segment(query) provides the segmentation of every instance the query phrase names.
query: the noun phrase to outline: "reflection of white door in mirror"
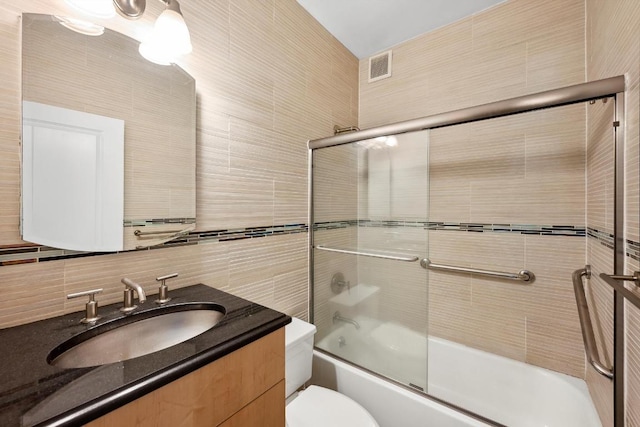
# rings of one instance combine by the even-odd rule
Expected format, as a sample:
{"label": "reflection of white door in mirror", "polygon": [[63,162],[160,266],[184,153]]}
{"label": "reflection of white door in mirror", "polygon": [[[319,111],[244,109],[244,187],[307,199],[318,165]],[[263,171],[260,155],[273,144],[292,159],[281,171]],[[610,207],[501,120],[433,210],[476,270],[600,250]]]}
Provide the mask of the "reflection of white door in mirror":
{"label": "reflection of white door in mirror", "polygon": [[24,240],[58,248],[85,251],[117,251],[123,249],[124,183],[124,121],[103,116],[27,101],[23,101],[22,235]]}

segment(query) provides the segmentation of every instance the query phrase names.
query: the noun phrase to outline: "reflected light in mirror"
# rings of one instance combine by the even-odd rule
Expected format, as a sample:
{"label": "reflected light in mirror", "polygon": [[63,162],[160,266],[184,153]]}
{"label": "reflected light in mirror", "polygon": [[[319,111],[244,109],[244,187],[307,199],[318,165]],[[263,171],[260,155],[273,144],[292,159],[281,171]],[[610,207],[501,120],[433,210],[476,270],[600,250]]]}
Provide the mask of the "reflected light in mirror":
{"label": "reflected light in mirror", "polygon": [[178,57],[190,53],[192,50],[189,31],[181,13],[179,3],[175,0],[169,0],[167,3],[167,9],[162,12],[155,22],[153,30],[147,39],[140,44],[139,51],[144,58],[157,64],[166,65],[176,61]]}
{"label": "reflected light in mirror", "polygon": [[100,18],[110,18],[115,16],[116,12],[112,0],[65,0],[66,3],[77,10],[83,13]]}
{"label": "reflected light in mirror", "polygon": [[62,26],[76,32],[84,35],[93,36],[101,36],[104,32],[104,27],[85,21],[72,18],[64,17],[55,15],[55,17]]}
{"label": "reflected light in mirror", "polygon": [[367,140],[359,141],[357,144],[367,149],[373,149],[375,150],[385,148],[389,148],[397,146],[398,142],[396,137],[392,135],[393,136],[382,136]]}

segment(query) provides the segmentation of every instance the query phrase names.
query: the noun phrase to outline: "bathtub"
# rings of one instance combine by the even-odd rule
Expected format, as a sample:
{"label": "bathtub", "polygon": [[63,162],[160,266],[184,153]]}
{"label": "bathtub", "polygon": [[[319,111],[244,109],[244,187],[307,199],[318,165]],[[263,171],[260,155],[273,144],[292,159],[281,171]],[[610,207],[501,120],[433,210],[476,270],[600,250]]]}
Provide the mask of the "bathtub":
{"label": "bathtub", "polygon": [[382,427],[463,427],[492,425],[462,413],[362,370],[331,356],[327,352],[417,389],[426,389],[430,395],[509,427],[602,427],[584,381],[576,378],[471,348],[435,337],[426,338],[396,323],[382,323],[366,318],[356,318],[361,327],[358,331],[351,325],[345,324],[316,342],[316,346],[326,352],[314,351],[313,383],[334,389],[352,398],[369,410]]}

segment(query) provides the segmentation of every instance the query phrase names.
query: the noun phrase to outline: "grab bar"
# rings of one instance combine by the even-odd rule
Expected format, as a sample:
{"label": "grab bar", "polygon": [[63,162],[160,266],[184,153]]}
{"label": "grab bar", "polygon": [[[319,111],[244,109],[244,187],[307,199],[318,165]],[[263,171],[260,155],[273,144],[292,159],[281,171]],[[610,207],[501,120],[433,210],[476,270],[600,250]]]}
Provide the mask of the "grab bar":
{"label": "grab bar", "polygon": [[535,276],[530,270],[521,270],[517,273],[512,273],[495,271],[471,268],[438,264],[432,263],[429,259],[425,258],[421,260],[420,264],[423,268],[436,270],[469,273],[492,277],[496,277],[514,280],[520,280],[526,282],[534,282]]}
{"label": "grab bar", "polygon": [[417,256],[406,255],[400,254],[396,254],[388,253],[380,251],[367,251],[365,252],[356,250],[339,248],[334,248],[328,247],[321,245],[317,245],[313,248],[320,250],[348,254],[364,256],[386,259],[399,261],[410,262],[415,262],[420,258]]}
{"label": "grab bar", "polygon": [[159,235],[163,235],[168,234],[173,235],[173,237],[177,237],[181,235],[189,233],[189,230],[175,230],[153,231],[147,231],[135,230],[133,234],[139,238],[148,238]]}
{"label": "grab bar", "polygon": [[572,275],[573,284],[582,334],[586,355],[588,361],[598,373],[610,379],[613,379],[613,370],[605,366],[599,359],[596,342],[584,288],[583,277],[591,278],[591,269],[589,265],[586,265],[585,268],[574,271]]}

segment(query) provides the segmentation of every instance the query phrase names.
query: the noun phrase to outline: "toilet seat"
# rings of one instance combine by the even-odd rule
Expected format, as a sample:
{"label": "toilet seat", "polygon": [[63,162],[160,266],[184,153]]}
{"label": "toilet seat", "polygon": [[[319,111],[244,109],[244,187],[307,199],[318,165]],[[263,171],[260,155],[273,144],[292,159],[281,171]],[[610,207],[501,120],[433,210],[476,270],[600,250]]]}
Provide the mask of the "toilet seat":
{"label": "toilet seat", "polygon": [[332,390],[312,385],[302,392],[286,406],[286,421],[288,427],[379,427],[377,423],[369,413],[361,405],[344,395]]}

